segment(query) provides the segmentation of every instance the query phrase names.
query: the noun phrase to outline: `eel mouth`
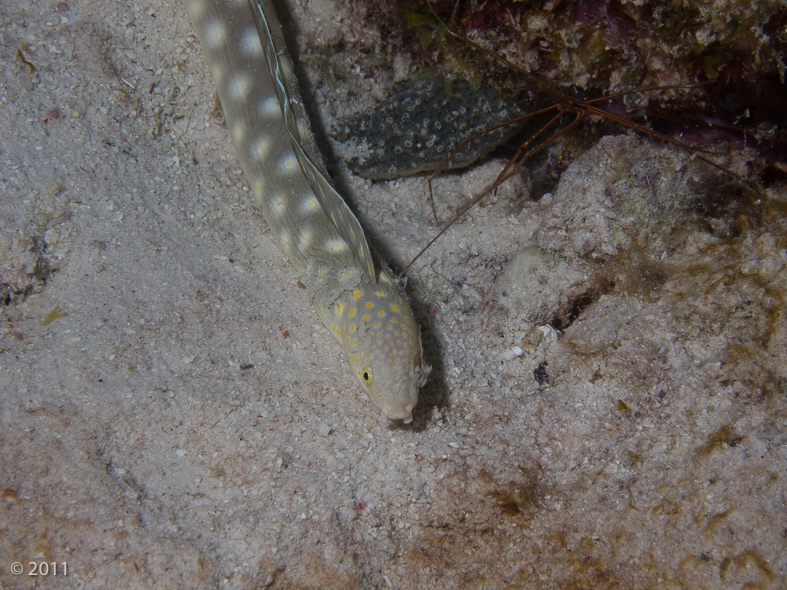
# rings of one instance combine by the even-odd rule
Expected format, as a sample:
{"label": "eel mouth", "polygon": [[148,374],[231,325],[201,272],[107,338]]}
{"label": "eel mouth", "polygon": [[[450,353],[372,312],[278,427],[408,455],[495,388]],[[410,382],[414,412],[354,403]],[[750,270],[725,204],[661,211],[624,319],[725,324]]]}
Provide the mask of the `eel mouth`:
{"label": "eel mouth", "polygon": [[383,412],[387,419],[392,420],[400,420],[406,425],[412,423],[413,419],[412,410],[414,409],[411,407],[409,408],[405,408],[399,411],[387,410]]}

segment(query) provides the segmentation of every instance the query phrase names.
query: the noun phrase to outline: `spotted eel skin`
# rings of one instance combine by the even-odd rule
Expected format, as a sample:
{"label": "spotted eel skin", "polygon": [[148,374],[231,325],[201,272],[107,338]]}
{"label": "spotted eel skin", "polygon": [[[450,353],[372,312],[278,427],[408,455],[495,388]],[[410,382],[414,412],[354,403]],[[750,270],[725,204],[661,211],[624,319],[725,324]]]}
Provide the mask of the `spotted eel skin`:
{"label": "spotted eel skin", "polygon": [[364,391],[389,419],[410,423],[426,371],[422,368],[419,330],[410,308],[389,271],[375,268],[374,259],[361,227],[354,215],[327,181],[301,102],[283,34],[269,0],[185,0],[186,7],[214,80],[230,133],[247,179],[268,226],[298,272],[318,314],[342,348]]}
{"label": "spotted eel skin", "polygon": [[514,135],[522,128],[522,124],[512,124],[496,129],[490,130],[494,126],[505,123],[525,113],[529,107],[514,96],[500,97],[495,89],[486,82],[475,88],[465,80],[450,80],[437,74],[426,81],[410,83],[406,89],[392,94],[386,101],[373,106],[363,113],[339,120],[330,131],[330,135],[342,144],[340,149],[351,171],[363,177],[373,179],[388,179],[435,170],[467,139],[479,132],[488,130],[474,139],[448,162],[446,168],[453,169],[465,167],[483,156]]}

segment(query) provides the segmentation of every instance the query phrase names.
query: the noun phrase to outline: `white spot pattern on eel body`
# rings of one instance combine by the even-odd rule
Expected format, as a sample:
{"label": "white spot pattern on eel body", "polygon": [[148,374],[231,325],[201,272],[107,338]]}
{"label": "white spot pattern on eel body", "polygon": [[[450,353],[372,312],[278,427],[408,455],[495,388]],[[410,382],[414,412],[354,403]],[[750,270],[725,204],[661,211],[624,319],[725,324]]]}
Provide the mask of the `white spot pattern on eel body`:
{"label": "white spot pattern on eel body", "polygon": [[265,117],[276,116],[280,116],[281,112],[279,104],[277,99],[274,95],[263,99],[259,103],[259,114]]}
{"label": "white spot pattern on eel body", "polygon": [[318,200],[313,195],[309,195],[302,199],[302,204],[299,210],[301,214],[306,215],[315,214],[313,213],[321,212],[322,210]]}
{"label": "white spot pattern on eel body", "polygon": [[246,99],[251,88],[251,81],[247,75],[242,74],[238,74],[229,81],[229,91],[231,96],[234,100],[243,101]]}
{"label": "white spot pattern on eel body", "polygon": [[243,32],[240,41],[241,53],[251,57],[261,57],[263,54],[263,50],[256,28],[252,27]]}
{"label": "white spot pattern on eel body", "polygon": [[277,216],[283,216],[287,211],[287,207],[285,199],[279,195],[278,195],[270,199],[272,213]]}
{"label": "white spot pattern on eel body", "polygon": [[207,23],[205,27],[205,43],[211,48],[217,48],[226,40],[226,32],[225,27],[222,22],[213,21]]}
{"label": "white spot pattern on eel body", "polygon": [[332,238],[326,242],[326,248],[331,252],[337,253],[342,251],[347,248],[347,244],[342,240]]}
{"label": "white spot pattern on eel body", "polygon": [[290,152],[284,155],[279,161],[278,166],[279,171],[283,174],[293,174],[299,171],[299,167],[297,159],[294,153]]}
{"label": "white spot pattern on eel body", "polygon": [[234,141],[238,143],[244,143],[247,131],[247,127],[240,122],[237,121],[231,124],[230,133]]}
{"label": "white spot pattern on eel body", "polygon": [[[268,0],[186,0],[186,5],[211,70],[231,134],[245,172],[272,232],[301,274],[320,317],[343,348],[348,361],[367,395],[390,418],[410,423],[424,375],[420,362],[421,354],[417,324],[393,279],[383,270],[375,273],[364,235],[357,220],[307,155],[300,138],[313,143],[296,94],[290,95],[296,86],[282,33]],[[248,28],[251,21],[257,24],[258,37]],[[276,98],[276,86],[283,103]]]}
{"label": "white spot pattern on eel body", "polygon": [[313,233],[309,228],[304,228],[301,234],[300,240],[302,247],[306,248],[311,245],[313,238]]}
{"label": "white spot pattern on eel body", "polygon": [[261,162],[265,161],[271,149],[271,140],[265,136],[259,136],[256,140],[250,143],[250,153],[257,161]]}

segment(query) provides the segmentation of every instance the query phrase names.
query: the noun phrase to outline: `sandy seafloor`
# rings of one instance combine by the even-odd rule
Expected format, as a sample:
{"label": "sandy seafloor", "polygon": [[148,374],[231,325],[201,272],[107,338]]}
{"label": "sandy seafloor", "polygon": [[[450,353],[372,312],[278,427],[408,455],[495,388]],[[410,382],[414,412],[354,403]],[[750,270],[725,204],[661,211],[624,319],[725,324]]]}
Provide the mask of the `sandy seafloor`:
{"label": "sandy seafloor", "polygon": [[[551,195],[524,198],[530,182],[524,177],[467,217],[413,267],[408,288],[423,327],[427,360],[434,368],[411,427],[391,427],[362,395],[335,343],[321,324],[249,196],[185,11],[178,2],[52,0],[0,4],[0,269],[5,297],[0,327],[0,588],[783,588],[787,586],[787,327],[785,321],[787,223],[778,211],[719,197],[731,184],[675,151],[629,136],[607,137],[572,163]],[[395,264],[405,263],[432,234],[422,178],[376,183],[346,177],[340,181],[350,189],[363,221]],[[335,89],[327,75],[312,90],[327,115],[376,97],[372,72],[350,67],[358,76]],[[323,20],[300,40],[312,51],[331,45],[353,19],[352,9],[323,2],[295,18]],[[456,208],[495,175],[504,163],[493,160],[438,183],[444,213]],[[31,577],[29,562],[67,562],[67,575]],[[738,150],[725,163],[743,172],[752,154]],[[408,64],[397,62],[398,72],[379,75],[384,83],[403,77]],[[303,60],[312,69],[349,59]],[[55,306],[65,315],[41,325]],[[12,575],[12,562],[23,563],[23,575]],[[777,186],[770,198],[786,198]]]}

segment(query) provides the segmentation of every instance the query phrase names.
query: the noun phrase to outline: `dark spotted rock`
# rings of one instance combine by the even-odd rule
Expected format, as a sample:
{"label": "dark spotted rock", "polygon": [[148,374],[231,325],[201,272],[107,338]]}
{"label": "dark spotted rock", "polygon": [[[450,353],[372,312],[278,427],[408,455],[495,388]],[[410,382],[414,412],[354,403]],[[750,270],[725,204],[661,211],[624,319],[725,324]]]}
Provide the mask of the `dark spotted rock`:
{"label": "dark spotted rock", "polygon": [[[486,83],[476,90],[465,80],[454,80],[449,83],[441,76],[436,76],[427,82],[416,82],[408,89],[394,94],[385,102],[379,104],[363,113],[340,120],[331,132],[332,136],[343,144],[342,151],[350,170],[363,177],[373,179],[387,179],[435,170],[468,138],[481,131],[508,121],[524,113],[513,97],[500,98],[496,90]],[[521,126],[510,125],[484,133],[474,139],[448,163],[448,168],[461,168],[475,161],[512,136]]]}

